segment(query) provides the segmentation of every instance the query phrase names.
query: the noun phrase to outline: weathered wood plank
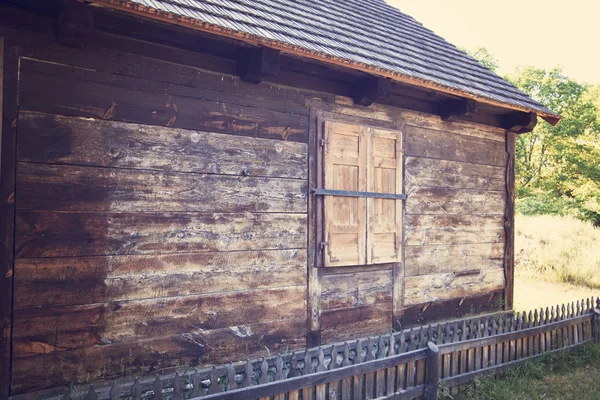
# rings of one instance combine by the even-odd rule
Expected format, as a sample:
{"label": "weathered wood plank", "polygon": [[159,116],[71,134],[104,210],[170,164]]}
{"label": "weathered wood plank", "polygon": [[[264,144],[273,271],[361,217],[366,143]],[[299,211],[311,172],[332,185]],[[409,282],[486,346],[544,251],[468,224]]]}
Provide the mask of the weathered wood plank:
{"label": "weathered wood plank", "polygon": [[247,290],[306,284],[306,250],[268,250],[264,251],[210,252],[187,254],[140,256],[116,256],[18,259],[15,266],[16,274],[14,301],[14,310],[42,307],[76,305],[117,301]]}
{"label": "weathered wood plank", "polygon": [[402,120],[409,128],[414,127],[425,128],[445,132],[455,133],[463,135],[492,140],[500,142],[504,142],[504,129],[475,123],[463,121],[445,121],[434,115],[403,110],[402,115]]}
{"label": "weathered wood plank", "polygon": [[12,306],[14,267],[14,228],[15,222],[14,211],[16,139],[17,135],[16,122],[18,99],[18,61],[20,57],[21,48],[13,43],[9,38],[0,37],[0,91],[0,400],[7,400],[10,394],[10,366],[11,362],[10,357],[12,322]]}
{"label": "weathered wood plank", "polygon": [[418,276],[407,276],[405,287],[405,305],[418,304],[430,301],[435,301],[467,296],[472,296],[480,293],[491,292],[500,289],[504,287],[504,274],[502,268],[483,269],[478,275],[456,276],[453,272]]}
{"label": "weathered wood plank", "polygon": [[407,138],[406,143],[405,152],[407,156],[424,157],[445,160],[504,167],[506,162],[506,153],[504,149],[504,143],[496,140],[487,139],[460,134],[407,125],[404,130]]}
{"label": "weathered wood plank", "polygon": [[363,305],[371,305],[376,303],[391,302],[392,288],[392,271],[388,270],[379,270],[377,271],[324,275],[321,278],[321,304],[323,310],[329,310],[333,309],[355,307]]}
{"label": "weathered wood plank", "polygon": [[307,146],[302,143],[256,138],[250,138],[173,128],[84,118],[65,117],[51,114],[24,112],[19,114],[18,160],[28,162],[78,165],[216,174],[297,178],[307,179]]}
{"label": "weathered wood plank", "polygon": [[386,333],[390,332],[392,321],[392,306],[391,302],[387,302],[363,306],[323,311],[321,320],[322,338],[322,343],[330,343],[335,341],[348,340],[361,337]]}
{"label": "weathered wood plank", "polygon": [[237,326],[214,330],[195,330],[185,333],[129,343],[94,346],[88,348],[19,358],[14,358],[13,369],[13,385],[15,394],[47,388],[79,383],[117,378],[123,375],[146,375],[172,368],[181,369],[186,366],[206,365],[228,359],[239,360],[249,357],[267,356],[267,349],[274,353],[305,347],[306,321],[303,319],[275,321],[266,323]]}
{"label": "weathered wood plank", "polygon": [[407,214],[449,214],[472,215],[504,215],[506,192],[465,189],[441,188],[426,188],[413,186],[407,190],[406,211]]}
{"label": "weathered wood plank", "polygon": [[503,243],[487,243],[483,244],[449,245],[413,246],[405,246],[406,258],[406,276],[426,275],[440,273],[477,272],[478,270],[494,268],[502,268],[503,264],[504,248]]}
{"label": "weathered wood plank", "polygon": [[514,297],[514,266],[515,246],[514,242],[515,234],[514,221],[515,199],[515,170],[516,166],[515,162],[516,152],[516,138],[517,134],[513,132],[506,132],[506,151],[508,158],[506,165],[506,193],[505,216],[505,230],[506,234],[505,241],[505,256],[504,264],[506,285],[505,294],[506,309],[512,309]]}
{"label": "weathered wood plank", "polygon": [[17,209],[24,210],[117,211],[121,212],[138,211],[253,212],[280,212],[305,213],[307,201],[307,182],[302,180],[271,178],[187,174],[167,172],[153,172],[87,167],[22,163],[17,165]]}
{"label": "weathered wood plank", "polygon": [[233,292],[128,301],[121,301],[81,306],[55,307],[15,311],[13,351],[15,357],[69,350],[113,343],[132,343],[140,340],[176,334],[238,326],[240,330],[240,335],[245,335],[245,325],[287,319],[298,319],[306,317],[306,285],[290,287],[240,292]]}
{"label": "weathered wood plank", "polygon": [[209,214],[187,213],[109,213],[79,212],[48,212],[22,211],[17,213],[16,234],[16,258],[143,254],[156,254],[210,251],[256,250],[263,249],[304,249],[307,245],[306,241],[307,217],[301,214]]}
{"label": "weathered wood plank", "polygon": [[483,189],[493,191],[502,191],[505,187],[504,177],[505,173],[504,168],[495,166],[489,166],[485,165],[418,157],[406,157],[405,177],[408,185],[413,186]]}
{"label": "weathered wood plank", "polygon": [[114,85],[53,76],[25,71],[21,74],[20,87],[21,91],[20,104],[22,110],[37,111],[72,116],[106,119],[110,120],[232,134],[237,135],[268,138],[301,142],[307,142],[308,122],[307,116],[223,102],[212,101],[148,91],[134,90]]}
{"label": "weathered wood plank", "polygon": [[489,243],[503,243],[505,239],[503,217],[492,215],[458,215],[410,215],[406,217],[405,230],[405,244],[408,246],[420,246],[440,244],[466,244]]}

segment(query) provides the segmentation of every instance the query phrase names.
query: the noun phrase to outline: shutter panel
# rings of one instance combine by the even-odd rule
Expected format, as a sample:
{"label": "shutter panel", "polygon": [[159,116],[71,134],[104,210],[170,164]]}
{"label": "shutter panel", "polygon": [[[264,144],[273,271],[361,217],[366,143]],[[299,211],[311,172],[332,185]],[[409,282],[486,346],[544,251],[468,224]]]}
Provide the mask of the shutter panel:
{"label": "shutter panel", "polygon": [[[390,199],[367,198],[368,227],[367,240],[367,264],[394,262],[401,261],[402,200]],[[402,143],[401,133],[397,131],[391,131],[374,128],[369,128],[370,134],[367,149],[368,192],[401,194],[403,170]]]}
{"label": "shutter panel", "polygon": [[[366,199],[358,197],[324,196],[325,239],[328,243],[324,255],[324,266],[345,266],[366,264]],[[324,152],[324,188],[333,190],[366,191],[366,178],[366,129],[355,125],[326,121],[325,126],[326,142]]]}

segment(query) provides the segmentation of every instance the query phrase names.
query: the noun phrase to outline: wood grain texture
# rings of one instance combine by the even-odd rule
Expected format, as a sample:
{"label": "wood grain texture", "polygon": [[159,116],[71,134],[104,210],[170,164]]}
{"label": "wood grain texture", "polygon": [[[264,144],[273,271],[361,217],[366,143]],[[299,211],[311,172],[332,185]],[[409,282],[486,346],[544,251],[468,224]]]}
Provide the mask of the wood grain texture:
{"label": "wood grain texture", "polygon": [[28,162],[123,168],[215,174],[293,178],[307,179],[307,145],[302,143],[256,138],[239,137],[214,133],[86,118],[66,117],[52,114],[21,112],[19,116],[18,160]]}
{"label": "wood grain texture", "polygon": [[25,71],[21,74],[21,109],[71,116],[105,119],[119,121],[239,135],[302,142],[307,142],[307,116],[271,110],[258,107],[252,107],[147,91],[134,90],[120,86],[48,75]]}
{"label": "wood grain texture", "polygon": [[406,218],[405,244],[408,246],[420,246],[440,244],[466,244],[489,243],[503,243],[505,239],[504,234],[503,217],[494,215],[411,215]]}
{"label": "wood grain texture", "polygon": [[506,192],[493,192],[484,190],[464,189],[411,187],[407,190],[406,211],[406,215],[415,214],[446,214],[469,215],[504,215]]}
{"label": "wood grain texture", "polygon": [[468,314],[498,311],[501,309],[500,303],[502,299],[503,289],[501,290],[469,296],[410,305],[405,308],[399,321],[402,327],[407,328],[431,324],[451,318],[459,318]]}
{"label": "wood grain texture", "polygon": [[405,247],[406,255],[406,276],[428,275],[430,274],[460,272],[493,268],[501,268],[503,264],[504,247],[504,243],[487,243],[483,244],[445,245],[411,246]]}
{"label": "wood grain texture", "polygon": [[307,181],[290,179],[188,174],[168,172],[155,172],[72,166],[19,163],[17,167],[17,209],[22,210],[101,211],[125,212],[172,211],[221,212],[280,212],[305,213],[307,205]]}
{"label": "wood grain texture", "polygon": [[0,36],[0,92],[0,400],[7,400],[10,394],[11,348],[12,313],[13,280],[14,254],[13,250],[14,242],[14,222],[15,161],[16,139],[16,126],[15,121],[17,112],[18,74],[19,47],[9,45],[10,41]]}
{"label": "wood grain texture", "polygon": [[457,276],[453,272],[416,276],[407,276],[405,287],[405,304],[410,305],[461,297],[473,296],[479,294],[492,292],[503,288],[505,283],[504,278],[504,273],[502,268],[483,269],[478,275]]}
{"label": "wood grain texture", "polygon": [[179,296],[260,289],[306,284],[306,250],[266,250],[265,251],[211,252],[184,254],[141,256],[116,256],[56,258],[20,259],[15,262],[16,275],[14,301],[14,310],[43,307],[77,305],[115,301]]}
{"label": "wood grain texture", "polygon": [[144,376],[175,368],[181,370],[188,366],[205,366],[225,360],[237,360],[267,355],[266,347],[272,352],[284,352],[305,347],[305,319],[289,319],[281,321],[272,321],[267,323],[243,325],[213,330],[194,330],[187,333],[137,341],[133,343],[93,346],[88,348],[15,358],[12,379],[15,394],[76,383],[113,379],[126,375]]}
{"label": "wood grain texture", "polygon": [[339,341],[355,339],[361,337],[389,333],[392,325],[392,302],[387,302],[348,308],[329,310],[323,311],[322,318],[321,329],[322,341],[324,344]]}
{"label": "wood grain texture", "polygon": [[434,115],[405,110],[402,110],[402,120],[407,127],[411,126],[421,128],[425,128],[444,132],[455,133],[462,135],[485,139],[500,142],[504,142],[504,130],[501,128],[463,121],[445,121]]}
{"label": "wood grain texture", "polygon": [[482,189],[493,191],[500,191],[504,190],[504,168],[477,164],[472,164],[460,162],[418,157],[406,157],[406,165],[405,178],[409,186],[459,188]]}
{"label": "wood grain texture", "polygon": [[505,227],[505,243],[504,266],[506,283],[505,294],[506,309],[512,309],[514,298],[514,241],[515,233],[514,228],[515,196],[515,168],[516,146],[516,133],[508,131],[506,133],[506,151],[508,155],[508,160],[506,166],[506,194],[505,219],[504,223]]}
{"label": "wood grain texture", "polygon": [[305,214],[210,214],[188,213],[106,213],[84,212],[48,212],[22,211],[17,213],[16,234],[16,257],[20,258],[107,255],[187,253],[202,251],[220,251],[274,249],[306,249],[306,234],[307,218]]}
{"label": "wood grain texture", "polygon": [[321,304],[323,310],[328,310],[341,308],[358,307],[364,305],[368,305],[391,302],[392,290],[392,270],[380,270],[378,271],[360,272],[340,274],[325,275],[321,277]]}
{"label": "wood grain texture", "polygon": [[424,157],[445,160],[502,167],[506,165],[506,155],[503,142],[460,134],[406,125],[404,132],[407,138],[405,152],[407,156]]}
{"label": "wood grain texture", "polygon": [[262,290],[206,294],[153,299],[111,302],[80,306],[57,307],[14,311],[14,357],[21,357],[33,354],[77,349],[107,344],[130,343],[145,339],[183,333],[224,328],[287,319],[300,319],[306,317],[306,285]]}

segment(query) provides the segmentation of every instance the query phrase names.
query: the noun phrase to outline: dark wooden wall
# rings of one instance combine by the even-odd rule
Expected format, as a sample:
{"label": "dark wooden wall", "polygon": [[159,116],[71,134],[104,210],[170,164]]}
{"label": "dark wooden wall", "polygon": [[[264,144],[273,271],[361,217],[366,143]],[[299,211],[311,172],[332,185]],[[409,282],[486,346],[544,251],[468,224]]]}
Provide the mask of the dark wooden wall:
{"label": "dark wooden wall", "polygon": [[[279,76],[259,85],[240,81],[235,75],[235,63],[227,58],[127,37],[108,30],[98,31],[84,50],[56,45],[54,19],[32,16],[29,26],[6,15],[0,22],[0,36],[5,37],[5,80],[2,161],[2,271],[4,295],[14,304],[1,310],[8,318],[3,346],[12,350],[11,377],[13,394],[73,383],[150,373],[186,365],[204,365],[304,347],[309,339],[312,344],[389,331],[398,321],[407,326],[494,306],[505,288],[503,276],[506,149],[503,130],[478,124],[441,122],[438,116],[379,105],[368,108],[350,105],[348,85],[313,74],[302,75],[292,60],[286,60]],[[313,210],[308,198],[311,155],[318,129],[315,114],[325,112],[365,124],[400,127],[404,135],[405,189],[409,196],[404,209],[405,258],[404,263],[353,268],[314,268]]]}

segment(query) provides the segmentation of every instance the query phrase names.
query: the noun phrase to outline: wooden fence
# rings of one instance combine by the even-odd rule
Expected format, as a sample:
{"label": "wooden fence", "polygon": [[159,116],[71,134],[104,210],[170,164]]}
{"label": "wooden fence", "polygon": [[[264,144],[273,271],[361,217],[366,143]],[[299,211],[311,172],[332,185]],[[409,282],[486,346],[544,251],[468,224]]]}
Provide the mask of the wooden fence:
{"label": "wooden fence", "polygon": [[462,385],[468,384],[476,377],[499,373],[516,364],[547,353],[571,348],[595,340],[600,342],[600,300],[591,298],[575,303],[523,313],[502,312],[406,330],[388,335],[335,344],[329,346],[193,371],[104,385],[55,390],[11,397],[13,400],[50,399],[62,399],[117,400],[124,397],[134,399],[179,400],[196,398],[211,399],[311,400],[316,399],[394,399],[437,398],[440,392],[454,393]]}

